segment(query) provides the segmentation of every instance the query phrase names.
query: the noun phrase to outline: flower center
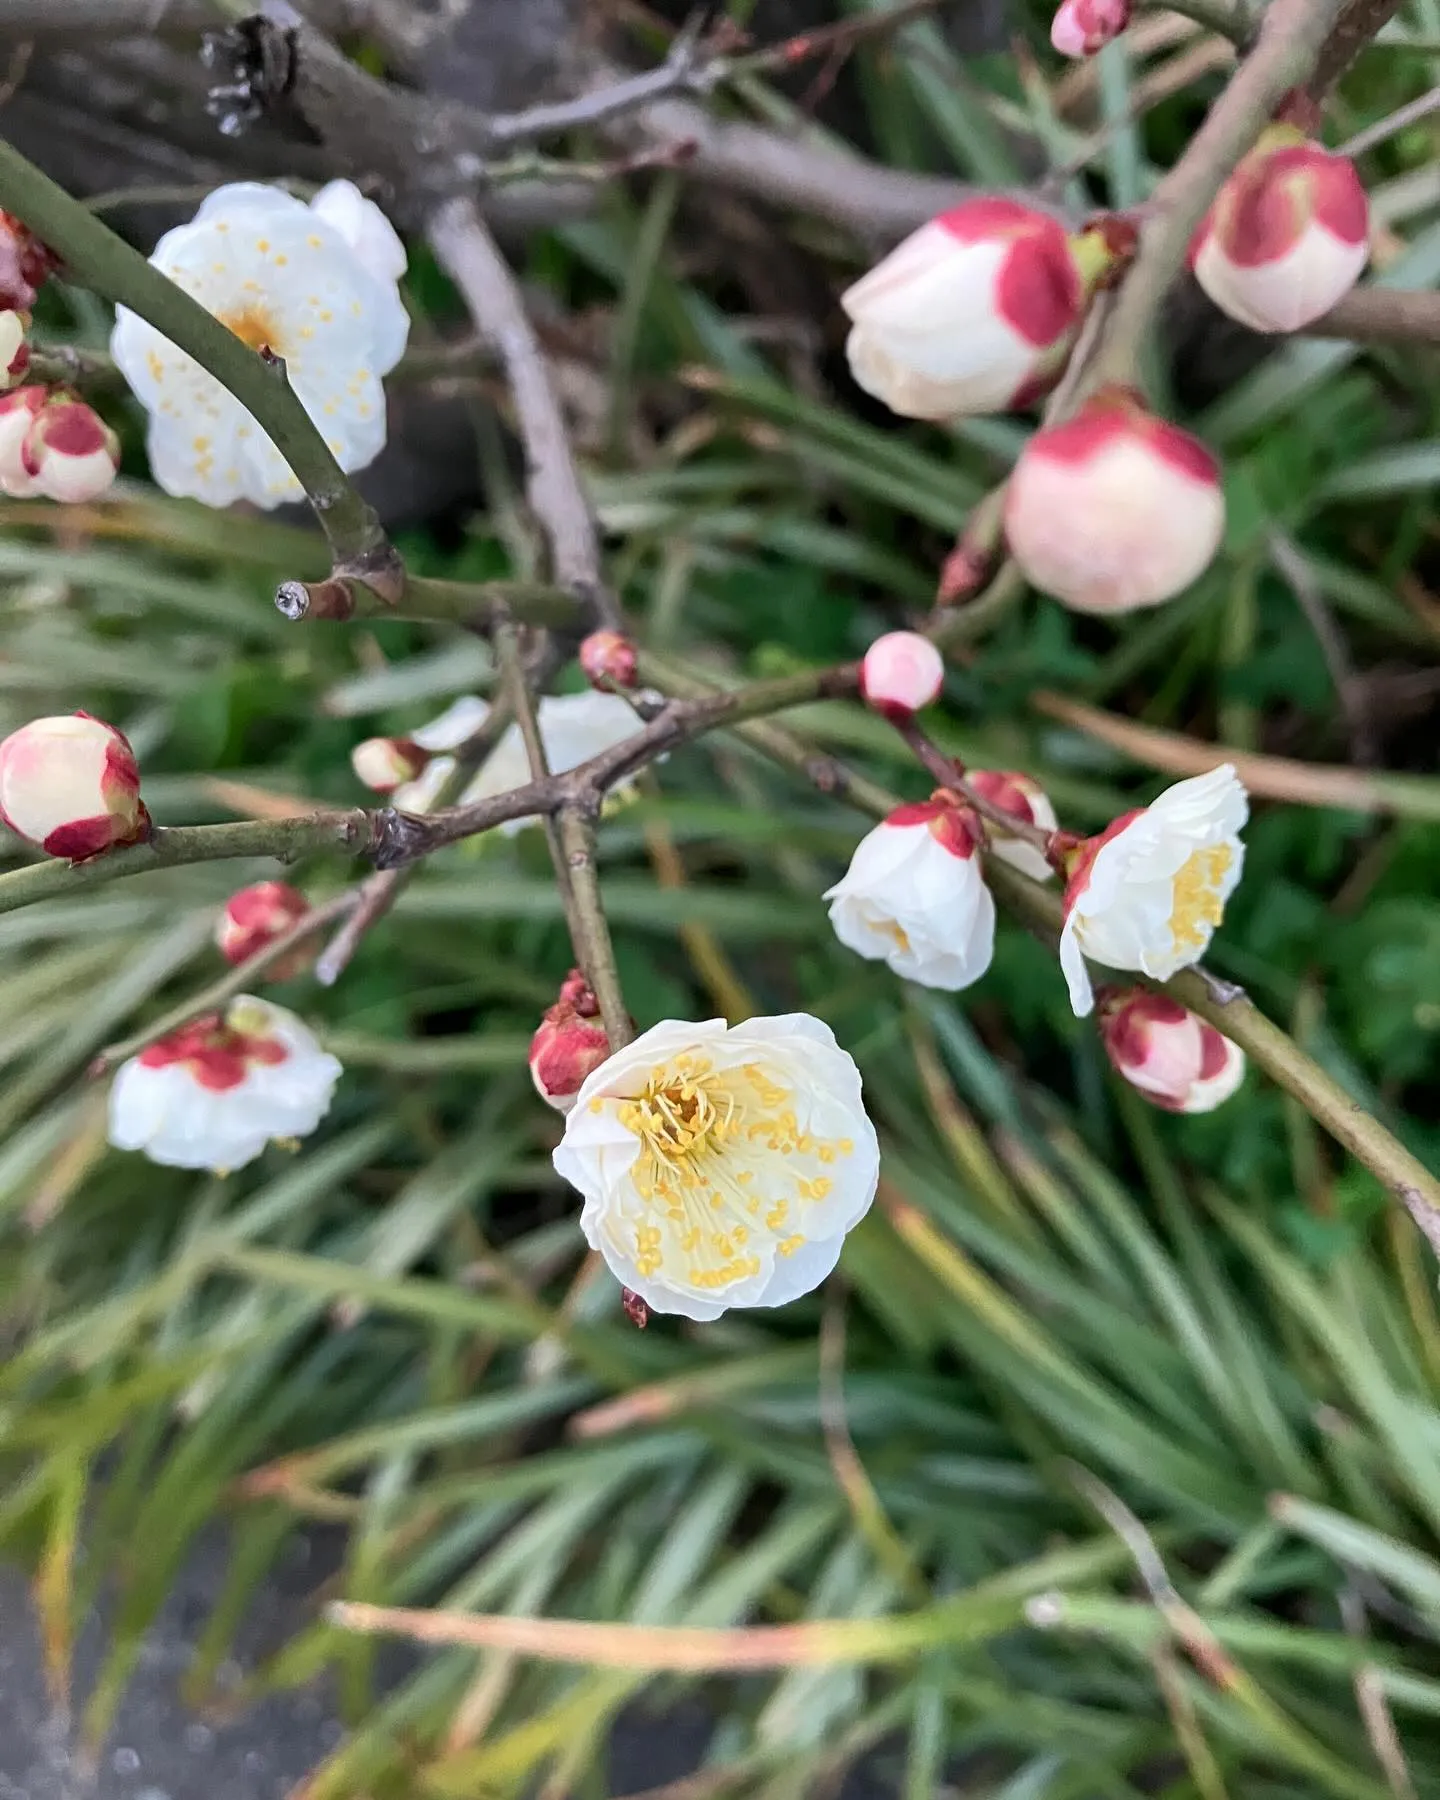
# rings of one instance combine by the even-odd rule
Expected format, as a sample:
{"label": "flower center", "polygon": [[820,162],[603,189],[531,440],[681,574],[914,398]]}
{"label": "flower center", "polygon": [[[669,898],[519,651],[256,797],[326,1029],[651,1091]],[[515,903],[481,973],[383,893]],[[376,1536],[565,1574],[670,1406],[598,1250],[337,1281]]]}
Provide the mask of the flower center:
{"label": "flower center", "polygon": [[1177,948],[1204,950],[1211,932],[1222,920],[1224,903],[1219,889],[1232,864],[1233,852],[1229,845],[1221,844],[1194,851],[1174,878],[1170,931]]}
{"label": "flower center", "polygon": [[262,1034],[249,1034],[226,1025],[216,1013],[194,1021],[147,1047],[137,1058],[142,1066],[155,1069],[183,1063],[199,1087],[218,1092],[241,1086],[253,1064],[273,1066],[285,1062],[289,1053],[283,1043]]}
{"label": "flower center", "polygon": [[251,302],[239,308],[218,315],[221,323],[256,353],[268,348],[277,355],[283,354],[279,344],[280,335],[276,320],[267,306],[259,302]]}
{"label": "flower center", "polygon": [[875,929],[891,939],[902,952],[908,953],[911,948],[910,939],[904,929],[892,919],[883,919],[876,922]]}
{"label": "flower center", "polygon": [[795,1226],[801,1202],[824,1200],[835,1184],[822,1168],[854,1150],[851,1139],[821,1140],[801,1127],[791,1093],[757,1064],[716,1071],[708,1057],[688,1052],[654,1068],[639,1095],[618,1102],[618,1121],[639,1139],[641,1147],[629,1178],[645,1209],[641,1219],[626,1223],[626,1248],[642,1278],[661,1272],[694,1288],[724,1290],[761,1272],[758,1249],[768,1238],[778,1255],[791,1255],[808,1240]]}

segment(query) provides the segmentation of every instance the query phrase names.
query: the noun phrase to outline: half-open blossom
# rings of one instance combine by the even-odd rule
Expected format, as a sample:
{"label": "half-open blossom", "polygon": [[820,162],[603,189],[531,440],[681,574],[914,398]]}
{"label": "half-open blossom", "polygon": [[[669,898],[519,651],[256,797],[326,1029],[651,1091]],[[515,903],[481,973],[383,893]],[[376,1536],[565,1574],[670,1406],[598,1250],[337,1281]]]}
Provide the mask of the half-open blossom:
{"label": "half-open blossom", "polygon": [[563,985],[557,1002],[546,1010],[530,1046],[528,1064],[535,1088],[544,1100],[561,1113],[569,1113],[586,1078],[610,1056],[609,1041],[601,1022],[597,1000],[580,971],[574,970]]}
{"label": "half-open blossom", "polygon": [[1354,286],[1369,259],[1369,218],[1367,197],[1352,159],[1328,151],[1291,124],[1270,126],[1230,175],[1190,247],[1190,262],[1197,280],[1220,309],[1255,332],[1296,332],[1324,314]]}
{"label": "half-open blossom", "polygon": [[1168,997],[1142,988],[1103,990],[1099,997],[1098,1020],[1103,1046],[1114,1068],[1150,1102],[1168,1111],[1199,1114],[1213,1110],[1236,1091],[1244,1077],[1246,1061],[1243,1051],[1216,1028]]}
{"label": "half-open blossom", "polygon": [[[238,891],[227,900],[216,924],[216,944],[221,954],[230,965],[241,964],[293,929],[311,910],[305,895],[291,885],[277,880],[263,880]],[[299,944],[278,962],[271,964],[268,973],[275,980],[286,980],[305,969],[311,957],[311,947]]]}
{"label": "half-open blossom", "polygon": [[81,862],[110,849],[138,842],[150,836],[151,822],[140,796],[140,774],[133,751],[122,732],[84,712],[35,719],[0,741],[0,819],[16,834],[54,856]]}
{"label": "half-open blossom", "polygon": [[40,287],[59,262],[56,256],[24,223],[11,213],[0,210],[0,307],[27,313],[33,309]]}
{"label": "half-open blossom", "polygon": [[1003,529],[1011,552],[1029,583],[1082,613],[1118,613],[1154,605],[1177,595],[1207,569],[1224,532],[1225,510],[1217,461],[1197,438],[1153,415],[1133,391],[1112,386],[1096,394],[1071,421],[1038,430],[1021,451],[1006,489]]}
{"label": "half-open blossom", "polygon": [[119,438],[93,409],[78,399],[64,395],[52,397],[36,414],[20,449],[21,479],[6,476],[5,490],[16,496],[38,495],[63,503],[83,503],[97,498],[113,484],[120,460]]}
{"label": "half-open blossom", "polygon": [[27,340],[28,322],[26,315],[13,310],[0,311],[0,389],[9,389],[24,378],[30,362],[30,352]]}
{"label": "half-open blossom", "polygon": [[360,781],[375,793],[388,794],[417,779],[425,769],[431,754],[410,738],[374,737],[363,741],[351,750],[352,769]]}
{"label": "half-open blossom", "polygon": [[846,344],[850,368],[858,384],[901,416],[936,420],[1021,407],[1044,394],[1063,368],[1094,284],[1111,260],[1098,233],[1071,237],[1051,215],[998,196],[968,201],[921,226],[840,297],[853,325]]}
{"label": "half-open blossom", "polygon": [[1063,0],[1052,19],[1051,44],[1061,54],[1075,59],[1094,55],[1129,26],[1132,0]]}
{"label": "half-open blossom", "polygon": [[[537,722],[551,773],[565,773],[644,729],[643,723],[623,697],[594,689],[577,694],[541,697],[536,709]],[[509,726],[460,798],[463,804],[510,791],[531,781],[530,766],[518,725]],[[412,740],[430,753],[452,750],[473,736],[488,715],[487,703],[473,696],[463,696],[436,720],[412,733]],[[421,777],[394,792],[392,804],[403,810],[425,811],[454,766],[454,758],[435,753]],[[504,822],[498,829],[509,836],[531,821],[521,819]],[[611,788],[612,795],[632,785],[629,780]]]}
{"label": "half-open blossom", "polygon": [[579,646],[578,659],[588,681],[595,686],[611,685],[627,688],[635,684],[637,669],[637,652],[633,641],[619,631],[604,629],[587,634]]}
{"label": "half-open blossom", "polygon": [[[409,321],[393,279],[379,276],[328,218],[276,187],[244,182],[221,187],[207,198],[192,221],[164,234],[150,260],[250,347],[284,359],[288,381],[344,470],[363,469],[386,442],[386,413],[380,378],[395,366],[406,344]],[[111,341],[113,359],[150,416],[147,444],[153,478],[165,491],[221,507],[242,498],[266,509],[303,496],[301,485],[270,438],[220,382],[150,325],[122,305]]]}
{"label": "half-open blossom", "polygon": [[109,1098],[109,1141],[118,1149],[142,1151],[153,1163],[225,1173],[255,1160],[270,1142],[302,1138],[314,1130],[328,1110],[342,1068],[295,1015],[261,999],[243,995],[230,1003],[222,1019],[217,1013],[191,1022],[132,1057],[118,1069]]}
{"label": "half-open blossom", "polygon": [[1121,816],[1102,833],[1085,841],[1071,856],[1059,953],[1075,1013],[1082,1017],[1092,1010],[1095,998],[1085,959],[1163,980],[1202,958],[1241,874],[1244,850],[1238,834],[1249,816],[1246,792],[1230,764],[1168,787],[1149,807]]}
{"label": "half-open blossom", "polygon": [[883,634],[871,644],[861,663],[860,690],[865,703],[888,717],[907,718],[936,700],[945,679],[942,654],[931,640],[916,632],[898,631]]}
{"label": "half-open blossom", "polygon": [[[1042,787],[1030,777],[1022,773],[971,769],[966,772],[969,785],[992,805],[1011,815],[1019,822],[1048,833],[1056,830],[1058,822],[1052,803]],[[1047,881],[1055,872],[1040,846],[1008,833],[992,821],[986,820],[990,853],[1036,881]]]}
{"label": "half-open blossom", "polygon": [[987,972],[993,953],[996,908],[982,872],[983,830],[974,811],[941,791],[927,802],[899,807],[862,839],[842,880],[828,891],[831,924],[842,944],[869,960],[884,960],[897,975],[926,986],[954,992],[969,986]]}
{"label": "half-open blossom", "polygon": [[805,1013],[756,1018],[728,1028],[723,1020],[659,1023],[600,1065],[581,1087],[554,1155],[555,1169],[584,1196],[581,1229],[620,1283],[655,1310],[710,1321],[732,1306],[779,1306],[813,1289],[837,1264],[845,1235],[869,1209],[878,1184],[879,1142],[865,1111],[858,1068],[825,1024]]}

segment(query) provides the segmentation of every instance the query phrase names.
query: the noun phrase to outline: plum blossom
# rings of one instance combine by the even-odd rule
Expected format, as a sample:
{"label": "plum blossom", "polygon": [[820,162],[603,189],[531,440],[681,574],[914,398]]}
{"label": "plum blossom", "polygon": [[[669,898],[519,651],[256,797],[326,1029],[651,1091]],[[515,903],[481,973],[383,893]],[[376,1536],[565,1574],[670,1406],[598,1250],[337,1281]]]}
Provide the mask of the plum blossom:
{"label": "plum blossom", "polygon": [[1138,988],[1103,990],[1099,996],[1098,1023],[1105,1052],[1118,1073],[1151,1103],[1168,1111],[1193,1114],[1212,1111],[1235,1092],[1245,1076],[1245,1053],[1220,1031],[1167,996]]}

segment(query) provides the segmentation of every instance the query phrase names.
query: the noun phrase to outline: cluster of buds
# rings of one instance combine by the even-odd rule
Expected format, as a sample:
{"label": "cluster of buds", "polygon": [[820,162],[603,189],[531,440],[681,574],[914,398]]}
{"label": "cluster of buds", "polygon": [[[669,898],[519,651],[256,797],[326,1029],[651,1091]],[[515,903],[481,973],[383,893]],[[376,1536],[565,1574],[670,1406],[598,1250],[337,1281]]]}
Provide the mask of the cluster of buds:
{"label": "cluster of buds", "polygon": [[0,395],[0,490],[15,498],[43,497],[67,504],[95,500],[112,485],[121,459],[118,438],[93,409],[68,390],[28,385]]}
{"label": "cluster of buds", "polygon": [[569,1113],[586,1078],[610,1057],[611,1052],[595,995],[581,971],[573,968],[562,984],[556,1003],[546,1010],[531,1043],[527,1062],[537,1094],[558,1112]]}
{"label": "cluster of buds", "polygon": [[0,741],[0,819],[18,836],[53,856],[79,862],[149,838],[151,821],[140,795],[140,773],[131,745],[119,730],[84,712],[35,719]]}

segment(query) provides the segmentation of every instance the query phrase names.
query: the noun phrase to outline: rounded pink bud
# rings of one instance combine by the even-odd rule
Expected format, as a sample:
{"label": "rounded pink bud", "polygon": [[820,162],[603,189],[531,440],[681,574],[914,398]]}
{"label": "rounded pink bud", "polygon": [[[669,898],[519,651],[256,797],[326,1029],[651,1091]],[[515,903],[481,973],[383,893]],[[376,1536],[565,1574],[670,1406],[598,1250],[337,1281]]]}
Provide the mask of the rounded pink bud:
{"label": "rounded pink bud", "polygon": [[1210,1112],[1235,1092],[1245,1075],[1244,1051],[1215,1028],[1168,997],[1138,988],[1102,992],[1099,1001],[1098,1021],[1103,1045],[1113,1066],[1146,1099],[1165,1110],[1187,1113]]}
{"label": "rounded pink bud", "polygon": [[58,397],[37,413],[20,452],[29,491],[61,503],[82,503],[96,499],[112,485],[119,465],[120,449],[118,437],[91,407],[78,400]]}
{"label": "rounded pink bud", "polygon": [[637,665],[637,653],[634,643],[621,633],[613,630],[599,630],[588,634],[579,646],[578,657],[582,669],[591,685],[602,688],[608,686],[628,688],[635,684]]}
{"label": "rounded pink bud", "polygon": [[1052,20],[1051,43],[1058,53],[1073,58],[1082,58],[1094,55],[1129,26],[1132,0],[1063,0]]}
{"label": "rounded pink bud", "polygon": [[1010,199],[987,198],[966,202],[921,226],[840,297],[852,324],[846,352],[857,383],[901,416],[930,419],[996,412],[1031,403],[1049,389],[1064,366],[1091,289],[1111,257],[1100,237],[1071,238],[1055,218]]}
{"label": "rounded pink bud", "polygon": [[1037,431],[1018,458],[1006,491],[1003,526],[1010,551],[1029,583],[1078,611],[1099,614],[1124,612],[1161,603],[1187,588],[1208,567],[1224,535],[1225,508],[1218,464],[1200,440],[1153,415],[1130,389],[1110,388],[1097,393],[1071,421]]}
{"label": "rounded pink bud", "polygon": [[0,390],[7,390],[23,379],[30,362],[30,351],[27,341],[28,319],[26,315],[13,310],[0,311]]}
{"label": "rounded pink bud", "polygon": [[34,307],[38,289],[57,264],[59,259],[35,235],[30,229],[11,213],[0,210],[0,308],[28,312]]}
{"label": "rounded pink bud", "polygon": [[27,497],[37,491],[24,460],[25,446],[37,417],[48,403],[47,389],[37,385],[30,385],[0,394],[0,489],[13,497]]}
{"label": "rounded pink bud", "polygon": [[429,763],[430,753],[408,738],[374,737],[357,744],[351,752],[352,769],[360,781],[373,791],[386,794],[417,778]]}
{"label": "rounded pink bud", "polygon": [[1324,314],[1354,286],[1369,259],[1368,201],[1353,161],[1327,151],[1290,124],[1271,126],[1228,178],[1190,247],[1190,262],[1197,280],[1219,309],[1257,332],[1296,332]]}
{"label": "rounded pink bud", "polygon": [[[238,891],[227,901],[217,921],[216,944],[223,958],[232,965],[241,964],[290,931],[311,910],[305,896],[297,888],[278,880],[264,880]],[[311,960],[311,948],[299,945],[266,971],[272,980],[286,980],[300,973]]]}
{"label": "rounded pink bud", "polygon": [[19,836],[52,855],[78,862],[149,837],[151,826],[141,798],[139,769],[129,743],[117,729],[83,712],[36,719],[0,741],[0,819]]}
{"label": "rounded pink bud", "polygon": [[[992,805],[1026,825],[1050,834],[1057,829],[1058,819],[1049,797],[1038,783],[1023,773],[971,769],[967,775],[968,786]],[[987,831],[991,853],[1037,882],[1053,877],[1054,870],[1040,846],[1010,835],[988,820]]]}
{"label": "rounded pink bud", "polygon": [[583,1081],[611,1055],[608,1038],[595,1013],[593,997],[582,981],[579,991],[566,983],[574,998],[562,998],[546,1012],[532,1040],[528,1062],[535,1089],[548,1104],[561,1113],[570,1112]]}
{"label": "rounded pink bud", "polygon": [[944,663],[939,649],[927,638],[915,632],[897,631],[880,636],[868,649],[861,665],[860,691],[867,705],[890,718],[907,718],[935,701],[943,687]]}

